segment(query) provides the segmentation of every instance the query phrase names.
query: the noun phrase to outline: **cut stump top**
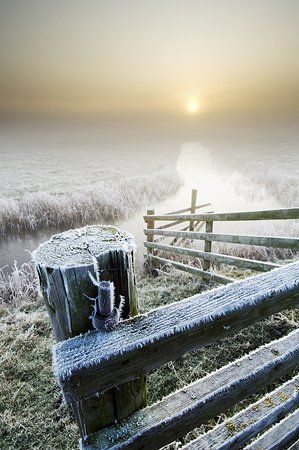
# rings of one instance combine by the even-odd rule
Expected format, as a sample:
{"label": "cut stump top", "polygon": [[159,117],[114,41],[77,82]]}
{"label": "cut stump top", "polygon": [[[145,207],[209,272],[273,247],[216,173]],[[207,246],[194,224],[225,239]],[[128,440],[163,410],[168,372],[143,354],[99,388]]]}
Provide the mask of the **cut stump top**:
{"label": "cut stump top", "polygon": [[106,226],[93,225],[75,229],[69,230],[59,234],[53,235],[50,239],[39,246],[33,254],[33,259],[36,264],[42,265],[50,268],[83,266],[93,264],[93,258],[105,253],[113,251],[123,251],[127,253],[135,249],[135,244],[133,236],[129,233],[112,226]]}

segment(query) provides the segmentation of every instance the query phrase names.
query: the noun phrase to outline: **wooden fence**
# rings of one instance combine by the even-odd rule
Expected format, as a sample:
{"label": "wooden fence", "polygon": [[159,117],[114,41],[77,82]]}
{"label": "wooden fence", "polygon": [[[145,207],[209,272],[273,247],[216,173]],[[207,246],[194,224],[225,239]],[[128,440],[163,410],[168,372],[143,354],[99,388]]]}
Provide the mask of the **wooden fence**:
{"label": "wooden fence", "polygon": [[[152,268],[158,265],[170,265],[180,270],[225,284],[233,282],[234,279],[210,272],[211,263],[226,264],[257,271],[268,271],[281,265],[276,263],[253,260],[241,257],[226,255],[212,252],[212,241],[217,242],[291,249],[297,251],[299,247],[299,239],[294,237],[281,237],[246,235],[213,233],[213,223],[227,221],[276,220],[299,219],[299,208],[294,208],[258,211],[223,213],[196,213],[195,210],[211,204],[206,203],[201,205],[165,214],[156,215],[154,210],[148,210],[144,218],[146,225],[144,232],[147,238],[144,244],[147,249],[146,257],[150,267]],[[202,268],[191,266],[159,256],[157,251],[203,259]],[[180,239],[182,243],[187,240],[204,240],[204,251],[188,248],[181,245],[175,245]],[[155,235],[164,238],[171,237],[175,239],[168,245],[154,240]],[[188,226],[181,230],[172,229],[166,230],[182,223],[188,222]],[[161,226],[155,226],[159,222],[169,222]],[[199,229],[205,224],[205,231],[200,233]],[[195,211],[189,214],[184,213],[190,210]],[[192,198],[196,196],[192,190]]]}
{"label": "wooden fence", "polygon": [[[156,450],[177,439],[222,413],[241,401],[297,369],[299,364],[299,330],[266,345],[177,391],[151,406],[147,406],[146,376],[153,370],[185,353],[226,337],[273,314],[299,306],[299,262],[278,267],[273,264],[239,259],[244,264],[259,264],[259,269],[268,272],[184,299],[138,316],[138,297],[135,278],[135,246],[133,236],[114,227],[93,225],[65,232],[55,236],[35,250],[34,257],[43,296],[52,325],[56,342],[53,352],[53,366],[61,386],[64,399],[71,407],[81,435],[80,446],[82,450],[102,450],[115,449]],[[231,450],[236,449],[257,437],[246,449],[269,448],[285,448],[299,438],[299,377],[295,376],[268,395],[186,446],[185,450],[204,449],[217,450],[222,449]],[[244,220],[298,218],[298,209],[224,214],[207,213],[197,214],[196,195],[194,190],[189,214],[184,210],[163,215],[150,214],[146,215],[149,257],[175,266],[190,273],[200,273],[221,282],[233,281],[222,276],[209,274],[207,267],[203,270],[158,257],[152,251],[165,249],[165,244],[154,242],[153,235],[161,233],[180,239],[202,239],[210,243],[214,240],[229,242],[271,243],[275,246],[298,248],[298,239],[269,237],[223,235],[213,233],[211,224],[217,220]],[[157,221],[188,222],[188,230],[175,231],[154,227]],[[210,246],[206,246],[202,253],[207,263],[214,261]],[[170,245],[171,249],[178,249],[179,254],[196,250]],[[235,263],[237,258],[218,254],[231,263]],[[207,225],[204,233],[197,230],[203,224]],[[125,320],[119,321],[120,313]]]}
{"label": "wooden fence", "polygon": [[[299,263],[295,263],[177,302],[123,322],[111,333],[87,333],[59,343],[54,348],[54,367],[67,403],[72,404],[79,402],[140,377],[167,362],[217,339],[225,337],[274,313],[299,306]],[[120,449],[155,450],[183,436],[190,431],[223,412],[242,400],[298,368],[299,358],[299,329],[252,352],[155,403],[132,414],[120,422],[89,435],[83,435],[80,449],[89,450]],[[275,391],[247,408],[221,425],[187,445],[184,449],[236,449],[261,433],[268,427],[283,419],[266,433],[260,435],[248,449],[272,448],[271,444],[291,445],[299,436],[298,408],[299,404],[298,380],[296,376]],[[134,401],[133,393],[125,398],[127,402]]]}

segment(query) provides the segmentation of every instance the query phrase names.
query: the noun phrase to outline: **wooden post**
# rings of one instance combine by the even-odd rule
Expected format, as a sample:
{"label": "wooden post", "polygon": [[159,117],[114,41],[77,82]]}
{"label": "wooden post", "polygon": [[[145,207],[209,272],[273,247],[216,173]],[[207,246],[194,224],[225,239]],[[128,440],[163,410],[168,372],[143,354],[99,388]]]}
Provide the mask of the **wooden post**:
{"label": "wooden post", "polygon": [[[206,221],[206,225],[205,232],[208,233],[212,233],[213,231],[213,221]],[[211,252],[212,245],[212,241],[206,240],[205,239],[204,247],[204,251],[207,252]],[[207,271],[210,269],[211,261],[204,258],[203,265],[203,270]]]}
{"label": "wooden post", "polygon": [[[191,208],[190,210],[191,214],[195,214],[196,210],[197,192],[197,190],[196,189],[192,189],[191,200]],[[190,223],[189,229],[190,231],[194,231],[194,220],[191,220]]]}
{"label": "wooden post", "polygon": [[[147,248],[147,252],[148,256],[147,261],[147,266],[150,273],[153,273],[153,264],[154,264],[151,258],[151,256],[154,252],[154,250],[150,248]],[[147,229],[154,229],[155,227],[155,221],[153,220],[147,220]],[[147,242],[153,242],[154,240],[154,234],[149,233],[149,234],[146,235]],[[155,210],[153,208],[149,208],[148,210],[147,208],[147,215],[153,215],[155,214]]]}
{"label": "wooden post", "polygon": [[[138,314],[137,292],[135,279],[134,258],[135,245],[133,236],[114,227],[96,225],[68,231],[54,236],[35,251],[33,256],[39,278],[41,290],[48,313],[52,323],[53,331],[56,341],[62,341],[87,332],[93,329],[91,318],[94,303],[92,299],[97,297],[98,289],[90,276],[101,281],[109,281],[114,284],[115,292],[115,307],[119,305],[121,295],[125,299],[122,318],[127,318]],[[99,394],[89,397],[85,400],[72,403],[72,409],[82,436],[86,436],[126,417],[130,414],[146,406],[146,378],[143,376],[138,379],[121,385]]]}

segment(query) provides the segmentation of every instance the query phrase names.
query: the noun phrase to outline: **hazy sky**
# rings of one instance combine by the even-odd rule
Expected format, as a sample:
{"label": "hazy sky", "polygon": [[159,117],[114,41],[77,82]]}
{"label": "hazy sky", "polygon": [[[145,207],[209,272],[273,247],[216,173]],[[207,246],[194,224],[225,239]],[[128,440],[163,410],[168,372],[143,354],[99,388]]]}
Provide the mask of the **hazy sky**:
{"label": "hazy sky", "polygon": [[3,112],[100,113],[185,113],[187,99],[199,101],[199,113],[217,111],[287,111],[291,114],[298,107],[299,93],[299,0],[81,0],[0,0],[0,108]]}

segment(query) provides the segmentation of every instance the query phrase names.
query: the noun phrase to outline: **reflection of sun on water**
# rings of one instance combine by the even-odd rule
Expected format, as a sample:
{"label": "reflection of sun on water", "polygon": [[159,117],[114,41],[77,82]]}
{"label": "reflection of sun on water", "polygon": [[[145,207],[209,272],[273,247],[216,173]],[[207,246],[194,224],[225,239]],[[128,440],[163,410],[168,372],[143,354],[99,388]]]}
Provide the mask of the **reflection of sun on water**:
{"label": "reflection of sun on water", "polygon": [[198,113],[200,108],[200,104],[198,100],[194,97],[192,97],[188,99],[186,103],[186,109],[189,114],[194,114]]}

